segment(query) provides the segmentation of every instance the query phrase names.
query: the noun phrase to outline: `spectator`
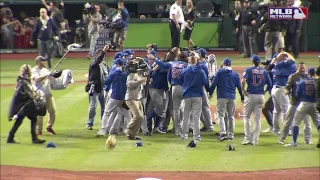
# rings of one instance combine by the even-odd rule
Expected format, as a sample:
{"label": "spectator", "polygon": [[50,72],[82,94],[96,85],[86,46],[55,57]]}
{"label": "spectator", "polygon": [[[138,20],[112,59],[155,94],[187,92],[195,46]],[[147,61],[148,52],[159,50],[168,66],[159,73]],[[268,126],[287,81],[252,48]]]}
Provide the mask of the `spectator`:
{"label": "spectator", "polygon": [[50,16],[54,21],[58,29],[61,30],[61,24],[64,20],[64,4],[61,0],[60,6],[60,10],[58,7],[59,7],[59,4],[53,0],[52,1],[51,0],[49,4],[50,5],[46,4],[45,0],[41,0],[42,3],[50,13]]}
{"label": "spectator", "polygon": [[142,19],[146,19],[146,16],[144,15],[140,15],[140,17],[138,18]]}

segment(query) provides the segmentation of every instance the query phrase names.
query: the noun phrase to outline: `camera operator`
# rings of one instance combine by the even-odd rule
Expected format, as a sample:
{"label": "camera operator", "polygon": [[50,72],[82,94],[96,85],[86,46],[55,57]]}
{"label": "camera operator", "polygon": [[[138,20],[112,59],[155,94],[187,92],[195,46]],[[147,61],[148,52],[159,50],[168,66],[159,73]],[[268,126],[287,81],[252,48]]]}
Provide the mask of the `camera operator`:
{"label": "camera operator", "polygon": [[[7,139],[7,143],[18,143],[13,139],[18,129],[21,125],[25,117],[30,118],[32,140],[33,144],[41,144],[47,141],[38,139],[36,131],[37,116],[38,114],[37,106],[35,100],[37,96],[32,86],[31,81],[31,65],[23,64],[20,69],[20,74],[17,79],[17,84],[15,90],[14,97],[13,97],[9,111],[9,121],[15,120],[14,124],[10,131]],[[40,114],[43,115],[45,114]]]}
{"label": "camera operator", "polygon": [[85,88],[85,91],[89,93],[89,99],[90,103],[89,108],[89,118],[87,124],[87,129],[92,131],[92,127],[94,122],[94,118],[96,114],[96,104],[98,99],[101,108],[100,112],[101,118],[102,119],[103,114],[105,106],[104,94],[103,89],[106,74],[105,70],[105,66],[103,62],[104,60],[105,55],[109,49],[109,45],[107,45],[102,49],[104,50],[98,50],[96,54],[96,55],[91,63],[89,68],[88,83]]}
{"label": "camera operator", "polygon": [[[278,52],[279,51],[275,49],[276,45],[281,39],[282,37],[281,30],[285,21],[286,20],[276,20],[268,19],[268,13],[264,13],[266,14],[261,18],[261,25],[262,23],[266,32],[265,37],[265,43],[264,47],[266,48],[266,59],[267,59],[271,58],[274,52]],[[281,6],[278,1],[274,1],[272,5],[269,6],[279,7]],[[260,29],[259,32],[261,32]]]}
{"label": "camera operator", "polygon": [[256,33],[255,26],[259,18],[259,12],[255,10],[250,7],[250,2],[249,0],[245,0],[243,5],[243,9],[240,12],[240,14],[237,25],[236,32],[239,32],[241,27],[242,38],[243,42],[243,58],[250,57],[257,54],[256,35]]}
{"label": "camera operator", "polygon": [[[125,98],[127,106],[128,106],[132,115],[133,116],[128,125],[126,131],[128,139],[133,140],[138,140],[141,138],[136,137],[137,133],[140,128],[145,117],[144,116],[144,109],[143,105],[141,101],[143,98],[143,94],[142,90],[143,90],[142,86],[146,85],[147,79],[147,77],[141,75],[141,73],[138,73],[138,69],[141,64],[139,63],[140,59],[136,58],[135,60],[129,61],[126,68],[129,74],[127,78],[127,89]],[[149,132],[145,132],[148,133],[149,135]]]}
{"label": "camera operator", "polygon": [[124,2],[122,1],[118,1],[118,11],[117,15],[113,18],[113,22],[117,22],[121,23],[115,28],[114,39],[115,40],[113,40],[117,48],[122,52],[124,49],[124,42],[126,39],[127,32],[129,20],[129,15],[128,11],[124,5]]}
{"label": "camera operator", "polygon": [[95,5],[91,4],[93,5],[88,5],[93,8],[93,12],[84,12],[83,17],[85,24],[89,25],[88,26],[88,34],[90,45],[89,54],[88,52],[87,58],[90,60],[92,58],[95,51],[95,46],[96,42],[99,37],[99,23],[102,19],[102,15],[100,13],[100,7],[99,5]]}

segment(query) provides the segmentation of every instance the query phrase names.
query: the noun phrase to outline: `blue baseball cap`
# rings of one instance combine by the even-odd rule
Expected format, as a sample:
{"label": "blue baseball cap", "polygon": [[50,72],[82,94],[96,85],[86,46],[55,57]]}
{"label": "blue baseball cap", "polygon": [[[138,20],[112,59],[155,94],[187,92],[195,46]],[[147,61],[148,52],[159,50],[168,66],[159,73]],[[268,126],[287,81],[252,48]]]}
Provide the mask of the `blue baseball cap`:
{"label": "blue baseball cap", "polygon": [[121,52],[117,52],[116,54],[115,52],[114,59],[121,58],[125,55]]}
{"label": "blue baseball cap", "polygon": [[125,49],[123,52],[124,56],[126,56],[134,54],[134,51],[130,49]]}
{"label": "blue baseball cap", "polygon": [[308,68],[308,74],[313,75],[315,75],[316,71],[316,69],[312,67],[310,68]]}
{"label": "blue baseball cap", "polygon": [[47,148],[56,148],[56,144],[54,142],[50,142],[47,144]]}
{"label": "blue baseball cap", "polygon": [[226,65],[230,66],[231,64],[231,59],[227,58],[226,57],[223,61],[223,64]]}
{"label": "blue baseball cap", "polygon": [[117,64],[122,66],[124,63],[123,59],[119,58],[117,58],[114,62],[114,64]]}
{"label": "blue baseball cap", "polygon": [[255,55],[250,58],[253,63],[260,63],[260,57],[257,55]]}
{"label": "blue baseball cap", "polygon": [[150,53],[151,54],[154,56],[157,56],[157,52],[155,50],[151,50]]}
{"label": "blue baseball cap", "polygon": [[201,56],[201,57],[205,58],[207,53],[207,51],[203,48],[201,48],[196,51],[196,52],[200,54]]}

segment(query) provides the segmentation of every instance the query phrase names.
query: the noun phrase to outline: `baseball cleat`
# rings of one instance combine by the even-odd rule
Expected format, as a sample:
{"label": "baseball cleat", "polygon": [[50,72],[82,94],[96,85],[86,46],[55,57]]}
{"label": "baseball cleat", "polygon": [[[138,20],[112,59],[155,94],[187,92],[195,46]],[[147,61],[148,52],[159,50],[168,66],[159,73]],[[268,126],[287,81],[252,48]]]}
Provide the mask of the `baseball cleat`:
{"label": "baseball cleat", "polygon": [[320,144],[317,144],[316,148],[320,149]]}
{"label": "baseball cleat", "polygon": [[244,145],[248,145],[252,143],[249,141],[244,140],[244,142],[243,140],[241,144]]}
{"label": "baseball cleat", "polygon": [[256,142],[250,144],[253,146],[258,146],[258,143]]}
{"label": "baseball cleat", "polygon": [[150,132],[143,132],[143,135],[146,136],[152,136]]}
{"label": "baseball cleat", "polygon": [[153,131],[154,133],[158,133],[165,134],[167,133],[163,131],[158,128],[154,128]]}
{"label": "baseball cleat", "polygon": [[309,145],[313,145],[313,142],[311,141],[307,141],[306,144]]}
{"label": "baseball cleat", "polygon": [[46,132],[51,133],[49,134],[55,135],[56,134],[54,130],[51,128],[46,128]]}
{"label": "baseball cleat", "polygon": [[218,141],[220,142],[228,139],[225,134],[223,134],[219,136]]}
{"label": "baseball cleat", "polygon": [[141,138],[137,137],[133,137],[129,135],[128,137],[127,135],[128,140],[143,140]]}
{"label": "baseball cleat", "polygon": [[287,144],[283,145],[286,147],[287,147],[291,146],[296,147],[297,145],[298,144],[291,142],[293,143]]}
{"label": "baseball cleat", "polygon": [[88,125],[85,127],[89,130],[93,130],[92,126]]}
{"label": "baseball cleat", "polygon": [[284,145],[284,140],[281,140],[277,143],[280,144]]}
{"label": "baseball cleat", "polygon": [[106,134],[99,132],[94,136],[99,137],[106,137]]}
{"label": "baseball cleat", "polygon": [[181,133],[180,136],[182,140],[184,140],[188,139],[188,135],[186,134]]}
{"label": "baseball cleat", "polygon": [[264,133],[272,132],[272,129],[270,128],[266,128],[268,129],[261,131]]}

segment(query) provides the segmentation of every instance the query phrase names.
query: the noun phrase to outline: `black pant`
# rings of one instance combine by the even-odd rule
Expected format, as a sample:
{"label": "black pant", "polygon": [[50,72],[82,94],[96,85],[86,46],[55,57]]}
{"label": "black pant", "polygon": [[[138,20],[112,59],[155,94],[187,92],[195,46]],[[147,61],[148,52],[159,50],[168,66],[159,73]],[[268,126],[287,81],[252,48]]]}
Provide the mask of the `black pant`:
{"label": "black pant", "polygon": [[178,30],[174,22],[170,20],[169,26],[171,35],[171,48],[176,47],[178,47],[179,49],[180,45],[180,35],[181,23],[180,25],[179,23],[180,27]]}
{"label": "black pant", "polygon": [[271,95],[267,101],[266,101],[265,105],[262,110],[262,112],[264,115],[266,119],[268,124],[269,124],[269,126],[273,127],[273,109],[274,107]]}
{"label": "black pant", "polygon": [[[8,140],[13,140],[14,138],[14,136],[18,129],[21,125],[23,121],[23,120],[26,116],[24,115],[20,115],[22,116],[19,116],[17,120],[15,120],[15,122],[9,133]],[[36,128],[37,118],[33,116],[27,116],[30,119],[31,127],[30,125],[31,131],[32,140],[36,140],[37,139]]]}
{"label": "black pant", "polygon": [[294,56],[298,56],[299,54],[299,43],[300,35],[298,33],[294,33],[292,34],[288,32],[287,33],[285,37],[285,51],[288,52],[289,50],[290,44],[292,47],[292,52]]}

